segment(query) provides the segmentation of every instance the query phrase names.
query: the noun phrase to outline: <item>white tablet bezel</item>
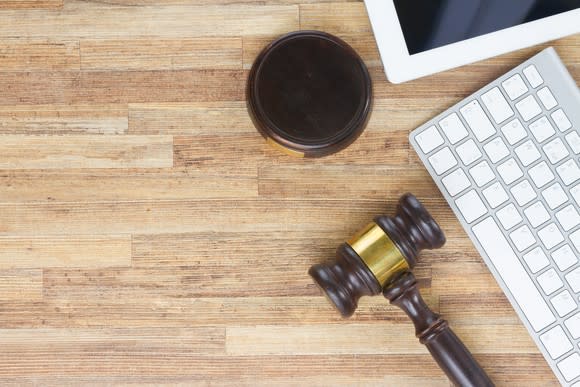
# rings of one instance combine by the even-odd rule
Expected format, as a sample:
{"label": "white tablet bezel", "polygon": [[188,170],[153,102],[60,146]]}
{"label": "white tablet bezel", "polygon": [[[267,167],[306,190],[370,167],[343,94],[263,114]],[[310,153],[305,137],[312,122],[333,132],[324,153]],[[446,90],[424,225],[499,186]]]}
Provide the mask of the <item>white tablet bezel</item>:
{"label": "white tablet bezel", "polygon": [[393,0],[364,0],[369,15],[387,77],[393,83],[399,83],[456,67],[501,54],[580,32],[580,9],[570,11],[458,42],[412,55],[409,54],[395,8]]}

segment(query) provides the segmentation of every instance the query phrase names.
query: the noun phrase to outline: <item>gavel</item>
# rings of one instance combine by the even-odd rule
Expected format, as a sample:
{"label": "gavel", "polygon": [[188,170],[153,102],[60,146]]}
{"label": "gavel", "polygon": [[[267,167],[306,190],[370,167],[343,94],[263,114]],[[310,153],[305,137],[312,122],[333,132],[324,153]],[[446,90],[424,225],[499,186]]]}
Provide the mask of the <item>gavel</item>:
{"label": "gavel", "polygon": [[411,271],[416,265],[419,252],[424,249],[434,249],[442,247],[445,242],[445,237],[440,227],[416,197],[408,193],[399,199],[395,217],[379,216],[349,240],[337,248],[335,261],[325,264],[318,264],[311,267],[309,271],[310,275],[343,317],[350,317],[355,311],[361,296],[383,294],[386,299],[403,310],[413,322],[419,342],[425,345],[433,357],[452,383],[458,386],[490,386],[494,385],[488,376],[459,338],[454,333],[447,322],[429,308],[418,291],[416,279]]}

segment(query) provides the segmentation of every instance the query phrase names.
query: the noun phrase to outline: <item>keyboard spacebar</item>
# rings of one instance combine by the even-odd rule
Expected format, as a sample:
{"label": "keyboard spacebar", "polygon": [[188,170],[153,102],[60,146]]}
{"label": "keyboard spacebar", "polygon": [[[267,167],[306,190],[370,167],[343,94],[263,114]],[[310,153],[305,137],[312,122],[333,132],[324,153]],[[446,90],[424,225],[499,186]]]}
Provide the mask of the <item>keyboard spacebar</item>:
{"label": "keyboard spacebar", "polygon": [[498,272],[507,286],[510,292],[525,315],[535,331],[539,331],[555,321],[554,316],[530,278],[497,225],[493,218],[489,217],[473,227],[472,231],[492,262]]}

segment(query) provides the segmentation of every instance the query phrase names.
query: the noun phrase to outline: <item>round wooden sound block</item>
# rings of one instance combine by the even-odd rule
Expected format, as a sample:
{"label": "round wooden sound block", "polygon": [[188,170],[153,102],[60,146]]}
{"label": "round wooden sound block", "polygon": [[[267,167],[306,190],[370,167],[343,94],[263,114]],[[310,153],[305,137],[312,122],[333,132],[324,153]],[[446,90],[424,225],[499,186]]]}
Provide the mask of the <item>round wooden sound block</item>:
{"label": "round wooden sound block", "polygon": [[353,142],[363,131],[370,113],[372,89],[370,77],[367,68],[356,52],[346,43],[338,38],[323,32],[315,31],[300,31],[285,35],[267,46],[257,58],[250,72],[247,87],[247,101],[249,113],[258,131],[272,144],[293,155],[304,157],[319,157],[339,151]]}

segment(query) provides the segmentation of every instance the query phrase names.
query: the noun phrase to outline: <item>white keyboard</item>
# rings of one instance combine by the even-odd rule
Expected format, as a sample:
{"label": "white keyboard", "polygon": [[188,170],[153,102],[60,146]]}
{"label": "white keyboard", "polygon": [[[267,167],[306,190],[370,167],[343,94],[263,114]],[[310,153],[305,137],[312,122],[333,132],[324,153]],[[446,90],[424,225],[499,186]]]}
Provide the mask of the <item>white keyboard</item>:
{"label": "white keyboard", "polygon": [[580,167],[580,91],[553,49],[548,48],[412,132],[410,136],[411,143],[478,250],[562,384],[580,386]]}

